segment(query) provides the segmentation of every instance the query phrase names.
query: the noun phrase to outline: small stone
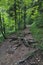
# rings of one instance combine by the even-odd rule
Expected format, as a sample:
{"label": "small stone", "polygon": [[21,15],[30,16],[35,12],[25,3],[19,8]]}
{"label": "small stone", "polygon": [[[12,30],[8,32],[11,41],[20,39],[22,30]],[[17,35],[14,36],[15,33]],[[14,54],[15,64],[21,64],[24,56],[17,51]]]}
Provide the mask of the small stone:
{"label": "small stone", "polygon": [[40,60],[37,61],[40,62]]}
{"label": "small stone", "polygon": [[17,65],[17,63],[14,64]]}

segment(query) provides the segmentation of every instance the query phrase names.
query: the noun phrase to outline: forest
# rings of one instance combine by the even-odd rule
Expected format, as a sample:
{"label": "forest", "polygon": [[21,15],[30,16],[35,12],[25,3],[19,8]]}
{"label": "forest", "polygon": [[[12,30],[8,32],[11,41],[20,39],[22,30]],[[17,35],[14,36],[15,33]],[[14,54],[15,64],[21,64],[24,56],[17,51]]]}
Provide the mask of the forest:
{"label": "forest", "polygon": [[[43,0],[0,0],[0,65],[43,65]],[[22,61],[21,59],[22,57]]]}

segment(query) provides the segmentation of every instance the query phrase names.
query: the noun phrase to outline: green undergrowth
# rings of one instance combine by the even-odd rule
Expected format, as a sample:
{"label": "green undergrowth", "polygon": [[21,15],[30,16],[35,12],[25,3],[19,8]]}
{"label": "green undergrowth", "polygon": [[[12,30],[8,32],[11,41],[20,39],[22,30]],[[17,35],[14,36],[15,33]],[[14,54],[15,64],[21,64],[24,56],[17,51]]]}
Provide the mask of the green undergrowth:
{"label": "green undergrowth", "polygon": [[[7,31],[6,36],[7,37],[13,34],[16,34],[19,35],[17,34],[22,32],[22,30],[17,30],[15,33],[15,30],[11,30],[13,31]],[[2,34],[0,32],[0,45],[4,40],[4,38]]]}
{"label": "green undergrowth", "polygon": [[30,29],[32,34],[36,41],[38,41],[38,47],[41,49],[43,49],[43,28],[38,28],[35,23],[35,21],[31,26],[31,28]]}
{"label": "green undergrowth", "polygon": [[[9,31],[6,33],[6,37],[10,36],[10,35],[15,33],[15,30],[11,30],[13,31]],[[4,38],[2,34],[0,32],[0,45],[4,40]]]}
{"label": "green undergrowth", "polygon": [[0,45],[3,40],[4,42],[4,39],[2,35],[1,33],[0,38]]}

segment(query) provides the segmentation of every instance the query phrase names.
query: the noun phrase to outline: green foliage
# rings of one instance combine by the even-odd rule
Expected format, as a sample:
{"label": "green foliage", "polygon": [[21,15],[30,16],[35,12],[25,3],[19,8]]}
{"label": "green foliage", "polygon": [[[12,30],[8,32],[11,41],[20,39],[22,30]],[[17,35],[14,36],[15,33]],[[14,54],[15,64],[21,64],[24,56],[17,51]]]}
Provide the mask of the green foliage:
{"label": "green foliage", "polygon": [[42,15],[40,16],[36,19],[36,23],[35,21],[37,27],[42,28],[43,28],[43,16]]}
{"label": "green foliage", "polygon": [[[14,32],[18,32],[18,30],[24,29],[26,27],[26,24],[28,24],[31,25],[31,24],[34,24],[32,25],[32,30],[34,34],[36,35],[35,37],[37,38],[38,33],[40,33],[40,31],[39,30],[40,28],[43,28],[43,0],[0,0],[0,14],[1,16],[0,16],[0,19],[3,18],[4,19],[4,23],[1,24],[2,20],[0,20],[0,35],[2,35],[1,30],[3,31],[5,36],[7,36],[9,34]],[[40,38],[41,35],[39,34],[38,38]],[[3,29],[1,29],[1,26],[3,27]],[[34,31],[34,29],[36,30]],[[35,28],[34,28],[35,27]],[[38,28],[39,28],[39,29]],[[37,32],[36,31],[37,31]],[[36,34],[35,33],[36,33]]]}
{"label": "green foliage", "polygon": [[30,29],[32,33],[35,40],[38,41],[38,47],[41,49],[43,49],[43,28],[41,29],[37,27],[35,21],[31,26],[31,28]]}

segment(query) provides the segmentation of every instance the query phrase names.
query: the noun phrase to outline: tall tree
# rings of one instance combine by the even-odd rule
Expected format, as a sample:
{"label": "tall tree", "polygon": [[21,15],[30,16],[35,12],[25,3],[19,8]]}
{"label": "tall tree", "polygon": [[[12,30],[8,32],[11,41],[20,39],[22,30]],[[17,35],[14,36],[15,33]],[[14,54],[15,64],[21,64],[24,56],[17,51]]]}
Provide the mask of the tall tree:
{"label": "tall tree", "polygon": [[14,0],[14,4],[15,16],[15,30],[16,32],[16,27],[17,19],[17,15],[16,8],[17,10],[16,0]]}
{"label": "tall tree", "polygon": [[24,28],[26,28],[26,5],[24,5]]}
{"label": "tall tree", "polygon": [[5,32],[6,34],[5,29],[4,19],[5,18],[1,17],[1,13],[0,16],[0,29],[2,34],[5,39],[6,39],[6,35]]}

